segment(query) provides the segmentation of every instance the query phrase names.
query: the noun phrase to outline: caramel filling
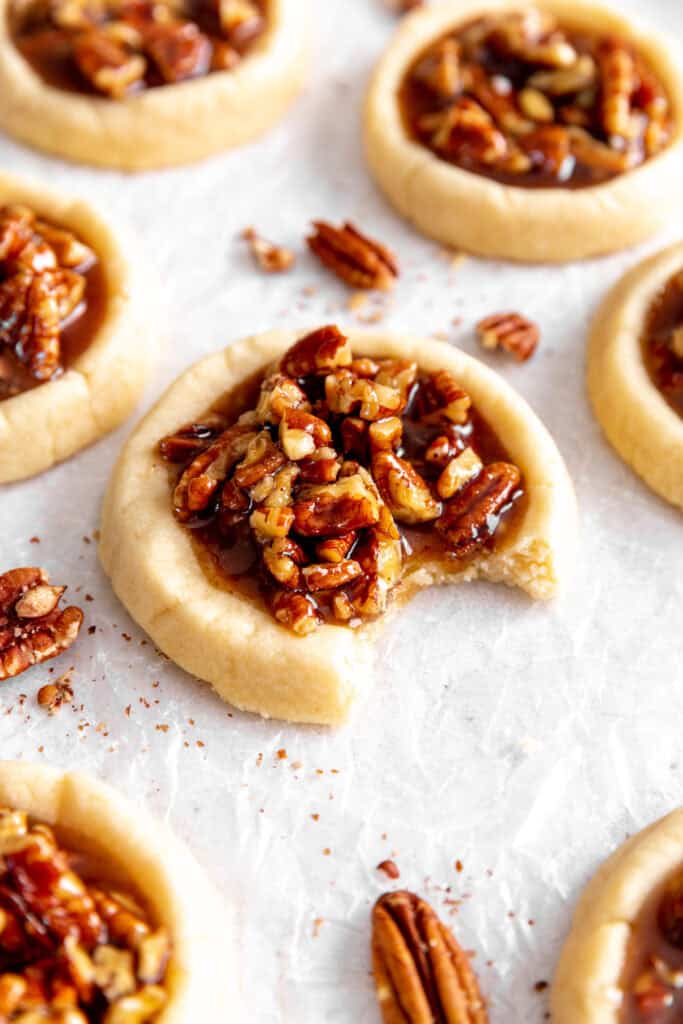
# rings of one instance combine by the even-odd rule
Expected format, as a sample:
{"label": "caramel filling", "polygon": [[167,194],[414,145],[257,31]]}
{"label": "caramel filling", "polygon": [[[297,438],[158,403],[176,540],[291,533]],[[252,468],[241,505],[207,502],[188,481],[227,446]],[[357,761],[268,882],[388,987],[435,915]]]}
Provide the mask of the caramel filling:
{"label": "caramel filling", "polygon": [[619,1018],[620,1024],[678,1024],[683,1018],[683,870],[679,868],[649,895],[633,925],[625,965],[620,984],[624,995]]}
{"label": "caramel filling", "polygon": [[641,341],[644,361],[651,379],[675,411],[683,417],[683,270],[669,280],[649,308]]}
{"label": "caramel filling", "polygon": [[323,621],[354,627],[385,612],[391,598],[410,595],[416,569],[452,572],[511,536],[525,505],[522,473],[510,461],[502,442],[473,406],[470,398],[448,371],[426,374],[410,361],[353,356],[347,339],[333,326],[303,337],[279,362],[218,404],[197,422],[162,440],[160,452],[171,465],[174,514],[192,533],[199,560],[212,581],[268,606],[277,620],[301,636],[311,632]]}
{"label": "caramel filling", "polygon": [[600,36],[562,26],[549,14],[532,8],[524,13],[492,14],[457,29],[435,42],[414,62],[401,85],[400,102],[406,131],[442,159],[501,183],[523,187],[561,187],[577,189],[603,183],[645,162],[665,148],[672,132],[671,109],[665,89],[652,68],[632,44],[613,36]]}
{"label": "caramel filling", "polygon": [[148,89],[204,76],[214,71],[223,71],[235,68],[263,34],[266,26],[266,0],[57,0],[47,5],[42,0],[14,0],[10,13],[10,30],[16,46],[34,70],[48,85],[65,90],[119,99]]}
{"label": "caramel filling", "polygon": [[45,825],[30,822],[24,812],[0,807],[0,1019],[10,1023],[32,1019],[77,1024],[107,1024],[116,1020],[140,1024],[154,1021],[168,1001],[164,985],[171,948],[166,929],[154,927],[139,898],[118,878],[119,872],[95,855],[72,852],[74,837],[59,835]]}
{"label": "caramel filling", "polygon": [[0,401],[57,378],[88,348],[103,318],[107,295],[103,270],[93,251],[70,232],[56,225],[41,221],[27,206],[0,206]]}

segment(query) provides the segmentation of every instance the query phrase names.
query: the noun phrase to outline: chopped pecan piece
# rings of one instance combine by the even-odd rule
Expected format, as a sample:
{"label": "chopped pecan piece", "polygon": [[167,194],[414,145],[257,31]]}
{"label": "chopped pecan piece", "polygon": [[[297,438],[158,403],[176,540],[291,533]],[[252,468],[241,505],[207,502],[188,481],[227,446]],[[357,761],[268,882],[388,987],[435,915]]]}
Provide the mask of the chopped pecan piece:
{"label": "chopped pecan piece", "polygon": [[267,540],[287,537],[294,523],[295,516],[293,510],[287,507],[264,507],[256,508],[252,513],[249,520],[252,529],[258,538]]}
{"label": "chopped pecan piece", "polygon": [[555,120],[555,109],[553,105],[546,95],[538,89],[527,86],[520,91],[518,98],[518,102],[521,109],[524,114],[533,121],[543,123],[549,123]]}
{"label": "chopped pecan piece", "polygon": [[545,70],[534,73],[528,80],[528,85],[533,88],[550,96],[559,97],[584,90],[596,83],[597,73],[597,68],[595,60],[590,55],[586,54],[579,57],[570,67],[554,70]]}
{"label": "chopped pecan piece", "polygon": [[306,560],[303,550],[290,538],[278,538],[263,547],[263,559],[265,567],[278,583],[290,589],[299,589],[301,585],[301,576],[300,567]]}
{"label": "chopped pecan piece", "polygon": [[604,171],[614,174],[622,173],[635,166],[639,159],[637,149],[630,147],[622,151],[616,150],[596,139],[586,130],[578,126],[572,126],[567,129],[569,135],[571,151],[574,157],[588,167],[598,171]]}
{"label": "chopped pecan piece", "polygon": [[575,164],[572,156],[570,135],[568,129],[560,125],[554,124],[546,124],[532,131],[520,138],[519,143],[530,160],[530,166],[545,173],[549,174],[562,181],[573,172]]}
{"label": "chopped pecan piece", "polygon": [[537,325],[518,313],[505,312],[491,315],[481,320],[477,325],[477,331],[481,343],[484,348],[490,349],[501,348],[515,356],[518,361],[526,361],[534,354],[541,336]]}
{"label": "chopped pecan piece", "polygon": [[325,378],[325,395],[329,409],[333,412],[345,415],[356,412],[362,420],[372,421],[382,419],[401,411],[405,404],[405,400],[397,389],[389,387],[378,382],[356,377],[348,370],[339,370]]}
{"label": "chopped pecan piece", "polygon": [[317,556],[321,561],[335,563],[340,563],[345,559],[353,547],[357,539],[358,535],[356,531],[352,531],[348,533],[337,537],[326,538],[315,545],[315,551]]}
{"label": "chopped pecan piece", "polygon": [[202,423],[189,424],[173,434],[169,435],[159,443],[159,451],[167,461],[174,463],[183,463],[199,454],[211,445],[226,429],[228,425],[227,419],[219,414],[211,414],[203,419]]}
{"label": "chopped pecan piece", "polygon": [[607,136],[619,136],[626,140],[634,133],[631,113],[631,99],[635,86],[635,70],[633,57],[627,48],[618,40],[610,39],[604,42],[599,50],[599,65],[601,81],[601,112],[603,125]]}
{"label": "chopped pecan piece", "polygon": [[487,1024],[488,1016],[478,983],[468,957],[449,930],[439,919],[429,904],[409,892],[399,891],[385,894],[375,904],[372,917],[372,957],[376,989],[383,1020],[388,1024],[401,1020],[411,1024]]}
{"label": "chopped pecan piece", "polygon": [[378,523],[365,532],[363,539],[354,551],[354,556],[369,579],[379,581],[387,588],[393,588],[400,580],[403,563],[401,536],[389,508],[384,503],[380,510],[380,517]]}
{"label": "chopped pecan piece", "polygon": [[520,482],[520,472],[514,465],[500,462],[486,465],[474,480],[445,505],[443,513],[435,525],[447,540],[450,548],[458,557],[465,557],[490,540],[497,528],[500,515],[513,498]]}
{"label": "chopped pecan piece", "polygon": [[315,631],[322,620],[320,614],[311,598],[305,594],[284,590],[275,593],[271,600],[271,606],[274,615],[277,620],[291,629],[298,635],[305,636]]}
{"label": "chopped pecan piece", "polygon": [[56,227],[40,220],[35,221],[35,230],[49,247],[53,250],[56,260],[60,267],[72,270],[80,270],[82,274],[95,260],[95,255],[92,249],[78,239],[70,232]]}
{"label": "chopped pecan piece", "polygon": [[437,96],[443,99],[450,99],[460,91],[462,86],[462,79],[460,61],[460,47],[458,42],[450,37],[440,43],[417,64],[414,73],[415,80],[429,89]]}
{"label": "chopped pecan piece", "polygon": [[467,484],[477,477],[483,466],[481,460],[471,447],[467,447],[447,463],[437,481],[436,488],[439,497],[445,501],[451,498]]}
{"label": "chopped pecan piece", "polygon": [[307,239],[309,247],[325,266],[353,288],[387,290],[393,288],[399,272],[395,257],[389,249],[360,232],[348,221],[338,228],[324,221],[316,221],[313,226],[315,230]]}
{"label": "chopped pecan piece", "polygon": [[433,417],[444,418],[455,424],[462,424],[466,422],[471,406],[471,400],[469,396],[459,385],[455,377],[449,371],[441,370],[430,375],[430,382],[434,393],[438,401],[438,407]]}
{"label": "chopped pecan piece", "polygon": [[149,29],[145,37],[145,50],[160,72],[165,82],[174,83],[205,75],[210,68],[212,48],[210,40],[202,33],[194,22],[181,22],[166,24],[158,24]]}
{"label": "chopped pecan piece", "polygon": [[265,22],[260,8],[250,0],[218,0],[219,15],[222,29],[233,46],[240,50],[244,49],[262,30]]}
{"label": "chopped pecan piece", "polygon": [[198,455],[183,472],[174,491],[174,510],[177,517],[181,522],[186,522],[206,510],[220,485],[226,478],[232,467],[247,451],[251,443],[256,437],[255,432],[247,427],[235,425],[224,432],[207,448]]}
{"label": "chopped pecan piece", "polygon": [[295,529],[302,537],[337,537],[374,524],[379,520],[379,502],[375,492],[366,483],[359,473],[338,480],[334,483],[318,487],[311,487],[303,498],[294,504]]}
{"label": "chopped pecan piece", "polygon": [[496,127],[492,117],[477,101],[470,97],[464,95],[446,109],[433,114],[429,113],[422,116],[419,122],[419,129],[431,135],[431,144],[437,151],[441,151],[448,155],[485,164],[494,164],[506,155],[508,148],[505,137]]}
{"label": "chopped pecan piece", "polygon": [[285,464],[287,460],[286,454],[276,445],[267,431],[263,431],[249,440],[244,457],[235,470],[233,478],[237,485],[244,488],[252,488],[267,476],[271,476]]}
{"label": "chopped pecan piece", "polygon": [[400,522],[412,524],[436,520],[441,514],[441,504],[433,496],[427,483],[408,462],[389,450],[379,450],[372,455],[372,473],[379,489],[394,517]]}
{"label": "chopped pecan piece", "polygon": [[486,71],[478,64],[466,65],[464,81],[467,89],[483,108],[494,120],[501,127],[512,134],[516,134],[530,130],[533,126],[526,117],[521,115],[512,91],[508,92],[496,88]]}
{"label": "chopped pecan piece", "polygon": [[358,562],[352,559],[344,559],[334,563],[320,563],[307,565],[302,571],[307,588],[313,592],[323,590],[336,589],[349,583],[362,574],[362,569]]}
{"label": "chopped pecan piece", "polygon": [[122,98],[138,83],[143,81],[147,65],[144,57],[139,54],[132,54],[123,46],[98,29],[92,28],[75,37],[73,44],[74,59],[79,70],[95,89],[114,99]]}
{"label": "chopped pecan piece", "polygon": [[248,242],[252,256],[259,267],[269,273],[279,273],[291,269],[296,259],[295,255],[291,250],[268,241],[257,234],[254,228],[250,227],[244,230],[242,237]]}
{"label": "chopped pecan piece", "polygon": [[17,675],[34,665],[55,657],[70,647],[77,638],[83,619],[83,614],[79,608],[72,606],[60,611],[58,605],[66,587],[50,587],[48,572],[39,568],[19,568],[0,575],[0,681]]}
{"label": "chopped pecan piece", "polygon": [[62,677],[55,682],[47,684],[40,689],[37,696],[38,702],[44,708],[51,714],[67,703],[73,701],[73,689],[68,677]]}
{"label": "chopped pecan piece", "polygon": [[295,379],[317,373],[325,373],[350,364],[352,360],[351,348],[347,337],[335,326],[325,326],[303,337],[287,351],[281,362],[282,371]]}

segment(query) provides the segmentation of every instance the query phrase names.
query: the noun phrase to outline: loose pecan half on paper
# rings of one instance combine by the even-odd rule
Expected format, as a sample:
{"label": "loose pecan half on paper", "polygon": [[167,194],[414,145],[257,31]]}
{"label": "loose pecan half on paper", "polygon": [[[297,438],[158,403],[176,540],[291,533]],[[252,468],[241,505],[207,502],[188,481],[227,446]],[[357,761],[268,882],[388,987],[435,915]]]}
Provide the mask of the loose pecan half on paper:
{"label": "loose pecan half on paper", "polygon": [[323,221],[317,221],[313,223],[314,231],[307,239],[308,246],[324,265],[350,286],[359,289],[391,290],[399,274],[397,261],[391,250],[360,232],[354,225],[347,221],[340,228]]}
{"label": "loose pecan half on paper", "polygon": [[489,1016],[468,956],[428,903],[406,890],[384,894],[376,903],[372,915],[372,959],[377,995],[385,1024],[487,1024]]}
{"label": "loose pecan half on paper", "polygon": [[540,332],[537,325],[519,313],[511,312],[501,312],[489,316],[478,322],[476,329],[480,342],[484,348],[489,349],[501,348],[514,356],[519,361],[526,361],[534,354],[540,339]]}
{"label": "loose pecan half on paper", "polygon": [[76,640],[83,621],[83,612],[74,606],[59,610],[59,603],[66,587],[50,585],[48,573],[42,568],[27,567],[14,569],[0,575],[0,681],[16,676],[32,666],[53,658],[69,648]]}

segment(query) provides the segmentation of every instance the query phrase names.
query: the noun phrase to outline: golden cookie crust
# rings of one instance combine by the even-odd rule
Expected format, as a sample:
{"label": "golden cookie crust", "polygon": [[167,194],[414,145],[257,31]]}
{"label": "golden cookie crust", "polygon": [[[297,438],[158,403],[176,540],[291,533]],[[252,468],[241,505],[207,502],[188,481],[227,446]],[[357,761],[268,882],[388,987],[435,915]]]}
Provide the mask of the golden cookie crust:
{"label": "golden cookie crust", "polygon": [[70,160],[129,171],[138,171],[188,163],[253,140],[267,131],[284,113],[303,86],[308,66],[309,34],[308,0],[268,0],[269,25],[261,38],[234,71],[216,72],[192,81],[160,87],[116,101],[64,91],[46,85],[17,50],[8,33],[7,9],[10,0],[0,0],[0,127],[23,142]]}
{"label": "golden cookie crust", "polygon": [[[372,626],[356,630],[325,624],[309,637],[297,637],[274,621],[268,610],[210,582],[198,563],[188,532],[173,517],[167,468],[155,450],[160,439],[200,415],[225,393],[267,366],[307,331],[278,330],[244,339],[194,365],[175,382],[131,436],[120,457],[106,495],[102,520],[100,558],[116,592],[131,614],[168,656],[189,672],[211,683],[222,698],[242,709],[285,720],[330,724],[343,723],[353,702],[372,677]],[[482,577],[522,587],[534,598],[550,598],[571,572],[577,529],[574,492],[565,465],[550,435],[524,401],[498,375],[473,358],[441,342],[386,333],[352,331],[348,333],[355,353],[415,359],[425,371],[445,368],[456,374],[477,407],[503,440],[511,457],[523,471],[530,500],[517,530],[499,547],[462,571],[446,575],[438,567],[422,566],[409,582],[416,586]]]}
{"label": "golden cookie crust", "polygon": [[654,823],[628,840],[603,864],[584,890],[576,910],[570,932],[563,949],[552,985],[551,1008],[553,1024],[618,1024],[621,992],[619,982],[623,970],[632,926],[649,894],[669,876],[683,860],[683,807]]}
{"label": "golden cookie crust", "polygon": [[649,376],[641,351],[641,337],[648,309],[657,295],[675,273],[683,269],[683,243],[677,243],[639,264],[627,273],[610,292],[595,317],[589,339],[587,372],[588,390],[595,414],[607,438],[619,454],[657,494],[683,510],[683,419],[667,402]]}
{"label": "golden cookie crust", "polygon": [[115,428],[132,412],[141,395],[155,351],[155,340],[146,323],[146,309],[151,285],[141,267],[133,269],[128,262],[128,249],[110,227],[87,202],[46,189],[42,184],[28,182],[0,174],[0,203],[26,203],[45,219],[68,228],[96,251],[105,275],[108,297],[103,317],[90,345],[59,378],[0,402],[0,484],[30,477],[69,457]]}
{"label": "golden cookie crust", "polygon": [[[559,262],[591,257],[634,245],[657,231],[683,202],[680,186],[680,169],[683,158],[683,59],[676,43],[652,33],[631,19],[589,0],[540,0],[532,5],[520,0],[449,0],[421,8],[405,17],[375,70],[365,103],[365,146],[370,169],[392,204],[423,233],[447,245],[489,257],[538,262]],[[504,185],[446,163],[406,134],[397,102],[397,91],[409,66],[430,43],[449,30],[488,13],[523,9],[532,6],[547,10],[569,25],[617,34],[633,41],[656,69],[671,98],[675,126],[672,141],[665,150],[636,169],[600,185],[578,190],[555,188],[533,189]]]}
{"label": "golden cookie crust", "polygon": [[39,822],[70,831],[77,839],[80,850],[109,859],[115,853],[115,864],[145,897],[157,921],[168,928],[174,945],[167,979],[169,1002],[158,1018],[158,1024],[186,1024],[190,1021],[240,1020],[235,941],[232,921],[222,909],[211,884],[187,849],[180,844],[168,830],[139,807],[128,802],[116,790],[84,774],[26,762],[0,761],[0,804],[26,811]]}

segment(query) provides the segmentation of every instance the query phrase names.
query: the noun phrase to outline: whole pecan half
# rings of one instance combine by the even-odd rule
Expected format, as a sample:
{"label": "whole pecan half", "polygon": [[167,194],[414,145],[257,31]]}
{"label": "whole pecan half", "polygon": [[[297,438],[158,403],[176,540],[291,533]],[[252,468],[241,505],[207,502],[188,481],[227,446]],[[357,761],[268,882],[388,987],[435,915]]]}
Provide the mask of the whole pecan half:
{"label": "whole pecan half", "polygon": [[489,316],[479,321],[476,328],[481,343],[484,348],[490,349],[501,348],[513,355],[520,361],[526,361],[535,353],[540,337],[540,332],[538,326],[519,313],[511,312],[501,312]]}
{"label": "whole pecan half", "polygon": [[445,504],[443,513],[436,523],[436,527],[447,539],[449,547],[458,557],[467,557],[492,537],[497,528],[500,515],[513,498],[514,494],[520,483],[521,475],[517,467],[509,463],[498,462],[486,465],[472,482],[461,490],[453,499]]}
{"label": "whole pecan half", "polygon": [[399,272],[395,256],[388,248],[361,233],[348,220],[340,228],[323,221],[314,221],[315,232],[306,239],[309,247],[325,266],[353,288],[387,290],[393,288]]}
{"label": "whole pecan half", "polygon": [[77,638],[83,619],[83,612],[74,606],[61,610],[57,607],[66,588],[50,586],[48,572],[40,568],[27,567],[14,569],[0,575],[0,681],[16,676],[35,664],[51,659],[69,648]]}
{"label": "whole pecan half", "polygon": [[428,903],[410,892],[398,891],[385,894],[377,902],[373,910],[372,947],[373,970],[379,1004],[385,1024],[487,1024],[488,1016],[482,995],[468,956]]}

